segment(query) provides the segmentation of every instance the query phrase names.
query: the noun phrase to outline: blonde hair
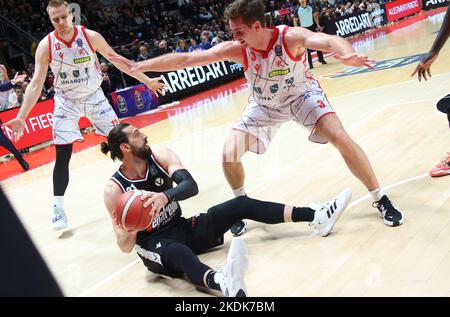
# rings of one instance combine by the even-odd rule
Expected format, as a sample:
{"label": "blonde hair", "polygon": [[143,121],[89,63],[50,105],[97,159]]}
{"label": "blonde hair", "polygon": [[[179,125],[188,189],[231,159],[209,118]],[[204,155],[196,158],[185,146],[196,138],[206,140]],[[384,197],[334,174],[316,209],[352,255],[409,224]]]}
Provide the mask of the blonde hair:
{"label": "blonde hair", "polygon": [[63,5],[67,7],[65,8],[69,8],[69,3],[67,1],[63,0],[50,0],[48,3],[47,7],[46,9],[48,14],[48,12],[50,7],[55,8]]}

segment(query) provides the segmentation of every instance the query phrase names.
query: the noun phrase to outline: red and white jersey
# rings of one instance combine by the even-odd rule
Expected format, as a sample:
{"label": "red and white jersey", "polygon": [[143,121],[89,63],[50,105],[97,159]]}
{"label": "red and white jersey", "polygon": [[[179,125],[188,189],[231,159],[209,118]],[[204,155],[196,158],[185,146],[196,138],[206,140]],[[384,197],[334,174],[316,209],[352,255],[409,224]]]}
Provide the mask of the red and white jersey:
{"label": "red and white jersey", "polygon": [[49,48],[49,61],[51,69],[54,75],[54,81],[55,93],[73,99],[83,98],[92,94],[98,90],[102,82],[102,74],[96,54],[88,38],[83,26],[74,26],[74,34],[69,43],[65,41],[54,31],[48,34]]}
{"label": "red and white jersey", "polygon": [[286,33],[290,27],[285,25],[281,25],[276,27],[270,27],[274,33],[266,53],[252,48],[243,48],[244,60],[244,67],[245,75],[251,91],[253,101],[260,105],[263,105],[270,108],[282,108],[290,105],[311,90],[311,83],[315,81],[306,64],[307,58],[306,50],[302,56],[296,57],[288,50],[285,38]]}

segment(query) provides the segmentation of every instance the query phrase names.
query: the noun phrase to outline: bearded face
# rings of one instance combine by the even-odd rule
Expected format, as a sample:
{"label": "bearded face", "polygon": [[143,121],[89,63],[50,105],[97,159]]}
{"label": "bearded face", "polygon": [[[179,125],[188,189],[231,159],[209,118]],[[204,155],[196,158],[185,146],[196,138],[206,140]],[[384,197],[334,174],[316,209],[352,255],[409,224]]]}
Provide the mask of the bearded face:
{"label": "bearded face", "polygon": [[131,149],[131,153],[138,158],[146,160],[152,153],[152,151],[150,147],[147,143],[147,139],[145,139],[145,143],[141,146],[130,145]]}

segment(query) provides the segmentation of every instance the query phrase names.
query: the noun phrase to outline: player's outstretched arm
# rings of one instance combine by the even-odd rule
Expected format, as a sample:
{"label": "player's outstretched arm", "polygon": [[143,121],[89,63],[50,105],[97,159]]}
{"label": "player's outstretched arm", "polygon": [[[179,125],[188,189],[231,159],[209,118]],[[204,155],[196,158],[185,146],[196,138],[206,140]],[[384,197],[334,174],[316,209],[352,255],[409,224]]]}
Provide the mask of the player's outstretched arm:
{"label": "player's outstretched arm", "polygon": [[6,124],[11,126],[14,133],[14,137],[15,141],[19,140],[23,134],[23,131],[25,127],[25,119],[36,103],[41,94],[48,70],[49,62],[49,44],[46,36],[39,44],[37,48],[35,60],[35,71],[32,79],[25,92],[22,105],[15,119],[10,120]]}
{"label": "player's outstretched arm", "polygon": [[191,67],[202,66],[221,61],[229,60],[240,64],[244,63],[241,45],[237,42],[231,41],[225,41],[215,46],[208,50],[198,50],[187,53],[170,53],[154,58],[139,62],[131,61],[115,53],[108,58],[113,61],[125,63],[131,72],[145,72],[149,71],[158,72],[171,71]]}
{"label": "player's outstretched arm", "polygon": [[450,6],[449,6],[446,13],[443,23],[439,32],[430,50],[416,67],[414,71],[410,76],[414,76],[417,72],[419,81],[421,81],[422,78],[426,80],[428,79],[427,76],[431,77],[431,66],[437,58],[442,48],[450,36]]}
{"label": "player's outstretched arm", "polygon": [[159,77],[155,78],[150,78],[141,72],[131,72],[127,66],[123,62],[111,59],[110,56],[116,54],[109,44],[106,41],[102,35],[97,32],[90,30],[86,30],[88,36],[93,48],[106,58],[112,62],[118,69],[131,76],[135,78],[146,85],[150,89],[156,93],[164,94],[162,92],[165,87],[165,83],[160,81],[163,79]]}
{"label": "player's outstretched arm", "polygon": [[373,69],[373,67],[370,63],[375,61],[367,56],[356,53],[350,42],[338,36],[330,35],[324,33],[312,32],[307,29],[299,27],[294,27],[289,29],[289,31],[286,36],[286,40],[288,43],[289,47],[298,48],[298,46],[315,50],[333,52],[337,53],[333,56],[345,65],[351,66],[362,67],[364,66]]}

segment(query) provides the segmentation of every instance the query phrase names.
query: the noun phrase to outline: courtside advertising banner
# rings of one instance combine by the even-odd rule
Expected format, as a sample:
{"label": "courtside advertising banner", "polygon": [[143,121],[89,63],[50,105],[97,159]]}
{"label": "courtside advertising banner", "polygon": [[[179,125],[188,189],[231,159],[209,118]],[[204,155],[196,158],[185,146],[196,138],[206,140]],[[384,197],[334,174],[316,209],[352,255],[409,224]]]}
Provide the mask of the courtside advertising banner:
{"label": "courtside advertising banner", "polygon": [[219,62],[199,67],[192,67],[169,72],[153,72],[145,73],[152,77],[163,76],[163,80],[166,84],[168,88],[164,96],[159,96],[159,102],[164,103],[174,101],[193,94],[195,93],[202,92],[209,88],[219,85],[244,76],[243,65],[237,64],[233,62],[225,61]]}
{"label": "courtside advertising banner", "polygon": [[449,0],[422,0],[422,8],[426,10],[434,8],[448,6],[449,4]]}
{"label": "courtside advertising banner", "polygon": [[327,31],[330,34],[335,34],[342,37],[346,37],[361,33],[372,28],[373,28],[372,15],[368,11],[363,13],[353,14],[343,17],[338,18],[335,20],[325,22]]}
{"label": "courtside advertising banner", "polygon": [[404,17],[411,15],[415,13],[421,12],[422,8],[420,0],[400,0],[392,2],[385,4],[386,13],[388,22],[392,22]]}
{"label": "courtside advertising banner", "polygon": [[158,98],[155,93],[149,89],[144,85],[143,84],[139,85],[130,87],[111,93],[112,105],[114,110],[119,118],[134,116],[141,113],[157,108],[159,106],[159,102]]}
{"label": "courtside advertising banner", "polygon": [[[15,108],[0,112],[0,117],[3,123],[1,127],[6,135],[14,144],[17,149],[24,149],[53,139],[52,132],[54,105],[54,100],[50,99],[42,102],[40,102],[35,105],[25,121],[26,125],[24,134],[18,142],[13,142],[13,133],[10,127],[6,126],[5,123],[11,119],[15,118],[20,108]],[[91,125],[90,121],[86,118],[81,118],[79,122],[80,129],[83,129]],[[10,153],[5,149],[0,146],[0,156]]]}

